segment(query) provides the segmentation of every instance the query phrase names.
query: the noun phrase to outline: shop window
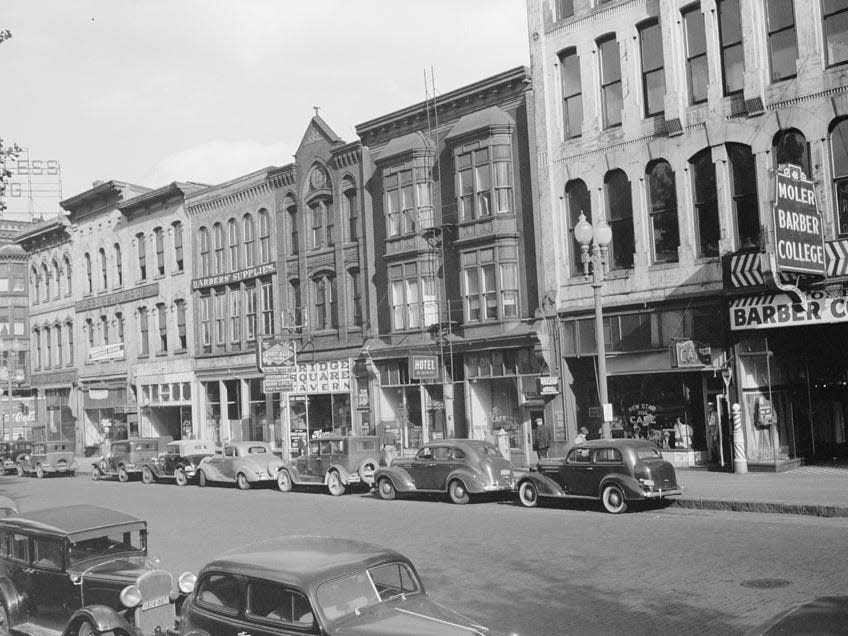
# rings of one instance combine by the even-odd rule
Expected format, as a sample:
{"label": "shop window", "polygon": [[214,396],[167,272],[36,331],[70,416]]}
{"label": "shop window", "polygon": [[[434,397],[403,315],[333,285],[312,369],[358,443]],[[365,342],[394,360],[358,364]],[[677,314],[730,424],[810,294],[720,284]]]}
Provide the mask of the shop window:
{"label": "shop window", "polygon": [[238,271],[241,267],[238,225],[234,219],[230,219],[227,224],[227,236],[229,252],[229,265],[231,271]]}
{"label": "shop window", "polygon": [[574,47],[559,54],[561,87],[563,98],[563,132],[566,139],[577,137],[582,134],[583,114],[582,87],[580,69],[580,59]]}
{"label": "shop window", "polygon": [[177,329],[178,347],[179,350],[185,350],[187,347],[186,320],[185,307],[185,302],[181,299],[177,299],[175,303]]}
{"label": "shop window", "polygon": [[826,66],[834,66],[848,61],[848,7],[843,0],[822,0],[822,11],[826,52]]}
{"label": "shop window", "polygon": [[210,241],[209,232],[206,227],[202,227],[199,229],[200,257],[200,276],[208,276],[210,272]]}
{"label": "shop window", "polygon": [[653,260],[658,263],[678,261],[678,249],[680,244],[676,192],[676,183],[675,176],[668,162],[664,160],[658,160],[649,164],[647,171],[647,183],[648,207],[650,212],[653,255]]}
{"label": "shop window", "polygon": [[139,280],[147,280],[146,252],[145,243],[145,238],[143,233],[136,234],[137,253],[137,257],[139,272]]}
{"label": "shop window", "polygon": [[619,45],[614,34],[604,39],[599,40],[597,44],[600,60],[600,78],[603,120],[602,124],[605,129],[621,125],[623,103]]}
{"label": "shop window", "polygon": [[664,110],[665,86],[662,33],[659,22],[655,20],[642,24],[639,28],[639,37],[642,71],[642,85],[644,105],[644,116],[649,117],[662,114]]}
{"label": "shop window", "polygon": [[690,104],[698,104],[707,101],[707,89],[709,80],[704,17],[701,11],[700,5],[695,5],[682,12],[685,27],[686,53],[686,64]]}
{"label": "shop window", "polygon": [[793,129],[789,129],[781,131],[775,135],[773,142],[773,154],[775,158],[775,167],[788,163],[799,165],[802,169],[808,179],[812,177],[810,162],[810,158],[809,145],[805,137],[800,131]]}
{"label": "shop window", "polygon": [[175,256],[176,272],[182,272],[184,268],[183,239],[183,230],[181,221],[177,221],[172,224],[173,237]]}
{"label": "shop window", "polygon": [[759,246],[760,236],[760,225],[757,190],[755,158],[751,151],[750,147],[739,144],[728,144],[727,149],[731,169],[733,204],[736,227],[740,247],[754,247]]}
{"label": "shop window", "polygon": [[772,83],[796,76],[796,61],[798,56],[797,39],[793,6],[794,0],[766,0],[766,18],[768,38],[768,47],[771,77]]}
{"label": "shop window", "polygon": [[842,119],[835,124],[830,133],[830,147],[833,170],[833,184],[837,215],[838,231],[841,236],[848,235],[848,119]]}
{"label": "shop window", "polygon": [[394,265],[389,268],[389,274],[392,311],[392,327],[394,331],[412,330],[438,323],[438,301],[436,293],[436,281],[433,263],[427,260],[420,263],[409,263]]}
{"label": "shop window", "polygon": [[216,223],[213,227],[214,261],[214,274],[221,274],[226,273],[223,226],[219,223]]}
{"label": "shop window", "polygon": [[[86,275],[87,287],[87,293],[93,293],[93,287],[92,268],[91,257],[89,253],[84,253],[84,258]],[[45,286],[47,283],[45,280]]]}
{"label": "shop window", "polygon": [[739,0],[717,0],[717,5],[722,66],[724,95],[730,95],[742,92],[744,77],[744,57],[742,39],[740,5]]}
{"label": "shop window", "polygon": [[116,284],[117,287],[123,287],[123,275],[122,260],[121,249],[120,245],[116,243],[113,247],[115,262]]}
{"label": "shop window", "polygon": [[719,222],[715,167],[712,160],[710,149],[706,148],[693,157],[690,161],[693,182],[694,204],[696,215],[696,222],[698,257],[709,257],[718,256],[719,252],[718,242],[720,233]]}
{"label": "shop window", "polygon": [[143,355],[149,355],[149,335],[148,314],[146,306],[138,309],[139,332],[140,342],[140,353]]}
{"label": "shop window", "polygon": [[272,283],[269,281],[263,281],[261,285],[262,319],[263,335],[273,335],[275,331],[274,328],[274,307]]}
{"label": "shop window", "polygon": [[269,216],[267,210],[263,209],[258,211],[259,227],[259,251],[260,263],[266,263],[271,261],[271,241],[270,236],[271,234]]}
{"label": "shop window", "polygon": [[621,170],[614,170],[607,173],[605,177],[605,185],[607,204],[607,215],[612,232],[612,240],[609,247],[610,254],[609,261],[612,269],[625,269],[633,266],[635,247],[631,186],[626,174]]}
{"label": "shop window", "polygon": [[256,261],[255,232],[253,217],[249,214],[245,214],[243,218],[244,253],[245,254],[244,265],[247,268],[253,267]]}

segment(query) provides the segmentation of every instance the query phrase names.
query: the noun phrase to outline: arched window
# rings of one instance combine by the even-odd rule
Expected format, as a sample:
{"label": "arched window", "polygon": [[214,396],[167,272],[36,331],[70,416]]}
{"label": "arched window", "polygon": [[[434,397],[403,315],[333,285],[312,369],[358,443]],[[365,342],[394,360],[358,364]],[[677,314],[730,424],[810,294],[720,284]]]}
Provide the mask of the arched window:
{"label": "arched window", "polygon": [[209,232],[206,227],[200,227],[199,232],[200,272],[201,276],[208,276],[210,272],[210,249]]}
{"label": "arched window", "polygon": [[146,259],[146,252],[145,237],[143,233],[136,234],[137,255],[138,259],[139,275],[139,280],[146,280],[147,276]]}
{"label": "arched window", "polygon": [[760,224],[758,202],[755,159],[749,146],[738,144],[728,144],[727,149],[731,170],[733,205],[737,234],[739,241],[739,247],[754,247],[759,245],[760,237]]}
{"label": "arched window", "polygon": [[69,321],[65,322],[65,327],[67,346],[67,355],[68,365],[72,365],[74,362],[74,344],[73,323]]}
{"label": "arched window", "polygon": [[651,227],[654,262],[678,262],[679,232],[675,176],[668,162],[664,160],[657,160],[648,165],[646,173],[648,185],[648,206],[651,219]]}
{"label": "arched window", "polygon": [[841,119],[832,127],[830,134],[830,146],[834,184],[835,205],[837,214],[838,230],[840,235],[848,235],[848,119]]}
{"label": "arched window", "polygon": [[107,266],[106,254],[104,248],[100,248],[98,254],[99,252],[100,280],[100,288],[105,291],[108,287]]}
{"label": "arched window", "polygon": [[176,221],[172,223],[172,224],[176,271],[181,273],[184,269],[183,238],[183,229],[181,221]]}
{"label": "arched window", "polygon": [[289,217],[290,227],[290,255],[296,255],[299,253],[299,217],[296,202],[292,196],[287,196],[284,205]]}
{"label": "arched window", "polygon": [[53,298],[56,299],[60,298],[61,296],[62,279],[60,271],[59,265],[55,259],[52,263],[52,270],[51,274],[53,279],[54,288],[53,291]]}
{"label": "arched window", "polygon": [[236,271],[240,269],[240,261],[239,252],[240,248],[239,243],[239,235],[237,223],[234,219],[230,219],[227,226],[227,230],[229,253],[229,263],[232,271]]}
{"label": "arched window", "polygon": [[225,260],[224,245],[223,228],[220,223],[216,223],[213,227],[214,253],[214,260],[215,274],[221,274],[225,272]]}
{"label": "arched window", "polygon": [[317,276],[312,280],[313,286],[313,298],[314,302],[313,311],[313,329],[318,330],[336,328],[337,323],[336,281],[333,273],[324,273]]}
{"label": "arched window", "polygon": [[573,256],[573,275],[583,275],[583,270],[580,247],[573,236],[574,227],[578,222],[581,213],[585,215],[587,221],[592,224],[591,201],[590,194],[586,185],[582,180],[578,179],[567,182],[565,188],[568,224],[568,230],[570,237],[569,245]]}
{"label": "arched window", "polygon": [[626,174],[620,168],[607,173],[605,177],[605,185],[607,204],[607,215],[612,232],[612,238],[609,261],[612,269],[620,269],[632,267],[635,249],[633,219],[631,186]]}
{"label": "arched window", "polygon": [[54,336],[56,347],[56,357],[55,362],[57,367],[61,367],[64,363],[62,329],[60,324],[53,325]]}
{"label": "arched window", "polygon": [[288,319],[290,323],[289,327],[303,325],[302,302],[300,281],[296,279],[289,280],[288,293]]}
{"label": "arched window", "polygon": [[710,149],[706,148],[692,157],[690,161],[694,198],[695,217],[696,222],[698,257],[709,257],[718,256],[719,252],[718,244],[720,235],[715,168],[712,159]]}
{"label": "arched window", "polygon": [[351,179],[345,178],[342,183],[342,216],[348,221],[348,240],[352,242],[356,242],[360,235],[360,223],[357,194],[357,190],[355,185]]}
{"label": "arched window", "polygon": [[66,286],[65,293],[66,291],[66,296],[70,296],[72,293],[72,272],[71,265],[69,257],[65,256],[64,259],[64,271],[66,279]]}
{"label": "arched window", "polygon": [[363,322],[362,317],[362,293],[361,274],[359,268],[355,268],[348,271],[349,279],[348,283],[349,293],[349,297],[348,301],[349,307],[349,316],[350,324],[357,326],[362,326]]}
{"label": "arched window", "polygon": [[261,209],[258,214],[259,222],[259,233],[260,237],[259,241],[260,247],[260,259],[261,263],[265,263],[270,262],[271,258],[270,242],[270,224],[267,210]]}
{"label": "arched window", "polygon": [[156,258],[157,276],[164,276],[165,272],[164,240],[164,231],[162,227],[158,227],[153,229],[154,239],[154,243],[156,254]]}
{"label": "arched window", "polygon": [[245,257],[244,264],[245,268],[253,267],[256,260],[255,237],[254,222],[252,216],[249,214],[245,214],[243,218],[244,253]]}
{"label": "arched window", "polygon": [[51,277],[46,264],[42,264],[42,270],[41,274],[44,282],[44,286],[42,289],[42,301],[45,302],[49,300],[51,296]]}
{"label": "arched window", "polygon": [[85,262],[85,266],[87,287],[87,293],[93,293],[93,283],[92,266],[91,257],[89,253],[85,253],[84,258]]}
{"label": "arched window", "polygon": [[40,300],[40,280],[38,270],[34,267],[30,271],[31,284],[31,288],[32,292],[31,295],[33,304],[37,304]]}
{"label": "arched window", "polygon": [[41,332],[39,328],[35,328],[32,330],[33,336],[33,341],[36,347],[35,351],[35,355],[33,358],[34,369],[41,369],[42,355],[42,349]]}
{"label": "arched window", "polygon": [[789,129],[778,132],[775,136],[773,142],[773,151],[775,163],[775,167],[788,163],[799,165],[805,173],[808,178],[811,178],[811,171],[809,153],[809,146],[804,135],[799,131],[795,129]]}
{"label": "arched window", "polygon": [[115,243],[113,247],[114,252],[116,277],[117,286],[122,288],[123,284],[123,276],[122,259],[121,248],[119,244]]}
{"label": "arched window", "polygon": [[323,198],[312,201],[309,206],[312,226],[312,249],[319,249],[334,245],[334,225],[332,205],[329,199]]}

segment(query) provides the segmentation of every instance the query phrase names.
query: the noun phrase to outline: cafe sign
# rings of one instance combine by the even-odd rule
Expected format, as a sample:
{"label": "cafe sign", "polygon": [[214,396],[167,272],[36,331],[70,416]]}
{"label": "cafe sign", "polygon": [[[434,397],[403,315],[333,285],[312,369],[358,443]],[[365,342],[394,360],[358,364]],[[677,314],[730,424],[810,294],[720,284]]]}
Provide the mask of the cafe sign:
{"label": "cafe sign", "polygon": [[773,209],[775,236],[775,254],[777,271],[811,275],[824,277],[826,270],[823,230],[813,183],[807,177],[799,166],[792,164],[781,164],[776,173],[776,194]]}
{"label": "cafe sign", "polygon": [[830,295],[821,289],[803,293],[803,302],[795,302],[787,294],[774,294],[733,299],[729,304],[731,330],[764,329],[776,327],[839,323],[848,322],[848,299],[843,295]]}

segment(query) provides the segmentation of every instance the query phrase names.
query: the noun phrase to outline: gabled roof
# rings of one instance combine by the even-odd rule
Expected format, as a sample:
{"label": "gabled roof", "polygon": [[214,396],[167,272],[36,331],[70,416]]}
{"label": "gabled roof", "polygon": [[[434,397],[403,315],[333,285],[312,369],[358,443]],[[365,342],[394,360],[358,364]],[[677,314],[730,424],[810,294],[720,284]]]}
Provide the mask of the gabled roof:
{"label": "gabled roof", "polygon": [[316,115],[312,117],[298,148],[298,154],[303,147],[320,141],[324,141],[333,145],[343,144],[345,143],[329,126],[320,116]]}

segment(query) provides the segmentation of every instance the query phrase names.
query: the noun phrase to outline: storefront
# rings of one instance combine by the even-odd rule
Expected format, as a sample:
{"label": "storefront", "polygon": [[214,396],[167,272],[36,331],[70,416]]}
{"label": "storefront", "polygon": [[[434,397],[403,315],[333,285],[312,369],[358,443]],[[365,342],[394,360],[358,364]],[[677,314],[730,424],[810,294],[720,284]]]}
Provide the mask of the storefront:
{"label": "storefront", "polygon": [[252,376],[236,378],[231,377],[210,379],[199,374],[200,378],[197,408],[201,418],[192,428],[194,436],[221,444],[231,441],[265,441],[280,448],[283,444],[280,394],[272,394],[268,396],[263,392],[261,375],[256,370]]}
{"label": "storefront", "polygon": [[146,437],[168,437],[175,440],[194,437],[192,422],[192,404],[191,377],[187,376],[178,381],[173,377],[167,377],[160,382],[149,383],[149,379],[139,378],[138,392],[141,397],[140,422],[141,436]]}
{"label": "storefront", "polygon": [[122,439],[139,436],[137,409],[135,398],[129,401],[126,380],[122,380],[100,381],[82,384],[79,391],[82,404],[82,423],[84,431],[85,446],[96,446],[105,439]]}
{"label": "storefront", "polygon": [[77,413],[73,387],[77,381],[77,370],[67,370],[54,372],[33,374],[33,387],[35,392],[32,427],[29,431],[22,433],[26,439],[37,441],[52,439],[73,440],[80,453],[83,449],[82,436],[77,431]]}
{"label": "storefront", "polygon": [[316,362],[298,363],[293,389],[288,395],[289,414],[290,452],[298,455],[306,446],[307,440],[321,432],[327,432],[339,434],[363,434],[359,427],[354,427],[354,418],[351,410],[353,385],[352,376],[353,362],[349,359]]}

